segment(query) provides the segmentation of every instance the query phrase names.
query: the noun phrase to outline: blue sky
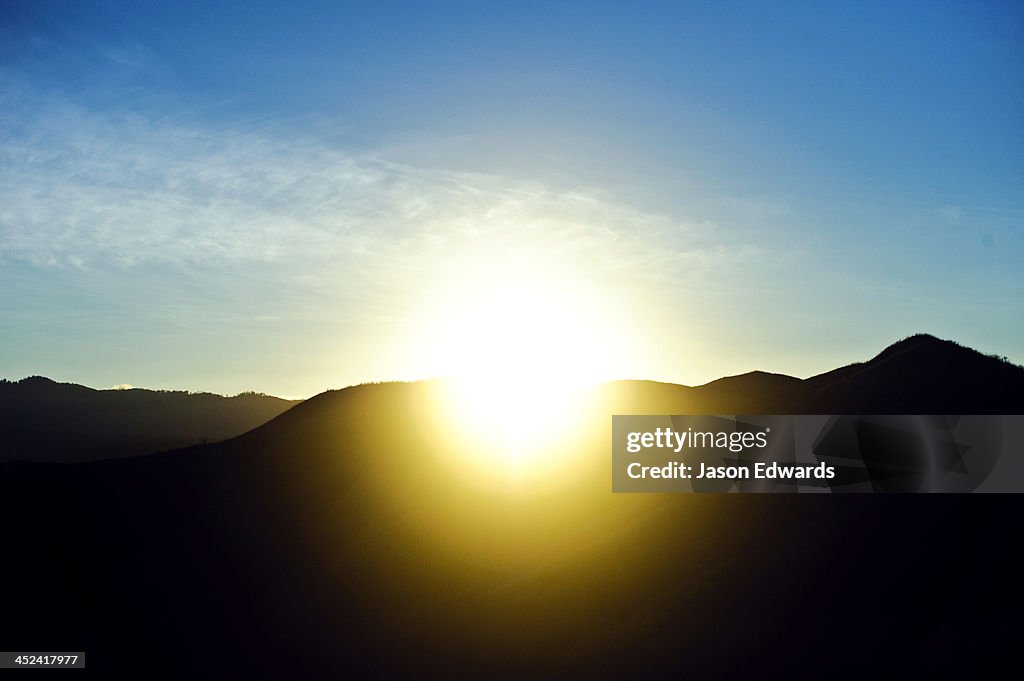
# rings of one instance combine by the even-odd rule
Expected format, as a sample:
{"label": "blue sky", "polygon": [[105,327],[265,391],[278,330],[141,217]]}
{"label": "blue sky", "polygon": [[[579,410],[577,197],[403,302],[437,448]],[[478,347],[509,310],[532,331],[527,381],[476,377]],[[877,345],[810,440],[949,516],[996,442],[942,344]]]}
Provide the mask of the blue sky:
{"label": "blue sky", "polygon": [[39,374],[100,387],[116,384],[303,395],[364,380],[426,377],[451,370],[452,340],[438,322],[478,308],[464,293],[490,290],[496,270],[590,313],[580,326],[598,340],[589,362],[594,377],[639,376],[693,384],[756,368],[804,376],[864,358],[899,338],[922,330],[1024,362],[1024,9],[1019,3],[229,3],[5,2],[0,13],[0,376]]}

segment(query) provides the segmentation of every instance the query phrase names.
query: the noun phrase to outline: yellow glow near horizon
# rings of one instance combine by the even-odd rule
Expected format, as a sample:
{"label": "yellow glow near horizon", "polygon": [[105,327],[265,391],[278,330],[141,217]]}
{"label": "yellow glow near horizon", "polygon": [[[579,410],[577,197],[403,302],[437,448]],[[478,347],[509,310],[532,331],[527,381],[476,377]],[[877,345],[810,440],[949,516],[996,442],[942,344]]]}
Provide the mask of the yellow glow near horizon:
{"label": "yellow glow near horizon", "polygon": [[616,356],[625,352],[623,339],[608,299],[596,294],[594,285],[574,280],[564,271],[545,269],[537,263],[496,258],[492,263],[475,261],[473,270],[452,273],[449,284],[439,287],[438,297],[425,318],[431,326],[421,334],[440,373],[451,379],[445,392],[446,409],[453,414],[460,428],[490,454],[488,466],[498,465],[513,473],[537,465],[536,456],[560,436],[578,408],[581,391],[588,385],[607,378]]}

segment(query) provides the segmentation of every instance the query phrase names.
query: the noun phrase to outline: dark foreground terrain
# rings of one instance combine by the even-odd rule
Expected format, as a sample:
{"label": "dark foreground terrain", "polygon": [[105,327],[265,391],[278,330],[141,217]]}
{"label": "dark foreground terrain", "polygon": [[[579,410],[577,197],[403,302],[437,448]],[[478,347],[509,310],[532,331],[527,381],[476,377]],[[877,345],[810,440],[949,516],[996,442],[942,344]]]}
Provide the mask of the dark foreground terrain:
{"label": "dark foreground terrain", "polygon": [[475,472],[469,461],[490,455],[497,444],[454,435],[438,407],[443,387],[435,383],[367,385],[320,395],[235,440],[148,457],[77,464],[10,463],[0,466],[0,511],[4,520],[2,650],[86,650],[89,676],[100,678],[678,678],[953,676],[985,677],[1002,662],[1015,670],[1024,590],[1016,546],[1024,500],[1018,495],[610,495],[608,417],[612,413],[1022,413],[1023,370],[931,337],[915,337],[890,348],[872,360],[805,381],[755,373],[693,389],[646,382],[608,384],[597,391],[557,475],[530,479]]}

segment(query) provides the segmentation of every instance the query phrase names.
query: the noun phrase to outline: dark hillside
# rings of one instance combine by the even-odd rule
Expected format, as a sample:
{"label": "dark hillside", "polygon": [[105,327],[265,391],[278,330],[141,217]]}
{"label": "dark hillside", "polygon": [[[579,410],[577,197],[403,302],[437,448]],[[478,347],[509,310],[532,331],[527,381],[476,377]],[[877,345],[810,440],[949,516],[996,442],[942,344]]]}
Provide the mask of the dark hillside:
{"label": "dark hillside", "polygon": [[298,403],[269,396],[249,393],[231,397],[210,394],[133,389],[127,390],[97,390],[76,384],[58,383],[44,377],[32,377],[15,382],[0,382],[0,461],[22,460],[67,462],[140,455],[207,442],[214,442],[234,437],[272,419]]}

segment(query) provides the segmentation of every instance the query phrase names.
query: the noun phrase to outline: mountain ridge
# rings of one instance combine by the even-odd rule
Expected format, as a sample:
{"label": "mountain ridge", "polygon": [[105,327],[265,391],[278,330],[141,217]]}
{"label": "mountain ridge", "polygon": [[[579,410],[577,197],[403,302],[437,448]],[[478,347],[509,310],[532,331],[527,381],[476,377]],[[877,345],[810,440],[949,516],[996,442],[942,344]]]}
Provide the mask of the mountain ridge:
{"label": "mountain ridge", "polygon": [[0,380],[0,443],[0,461],[17,460],[65,462],[144,455],[206,442],[220,441],[244,433],[287,410],[299,402],[256,393],[243,393],[230,397],[201,392],[145,390],[140,388],[99,390],[78,384],[58,382],[42,376],[33,376],[17,381]]}
{"label": "mountain ridge", "polygon": [[[642,379],[611,381],[597,386],[594,393],[608,401],[612,413],[745,414],[873,414],[922,413],[977,414],[1024,413],[1024,367],[928,334],[915,334],[887,346],[873,357],[803,379],[783,374],[756,370],[692,386]],[[323,401],[346,399],[372,385],[441,385],[445,379],[410,382],[369,383],[326,391],[304,401],[289,401],[253,392],[230,397],[181,391],[99,390],[37,376],[16,382],[0,381],[0,437],[8,443],[0,460],[74,461],[142,455],[238,437],[275,421],[300,404],[300,414]],[[42,395],[38,404],[16,399],[15,393]],[[171,403],[176,414],[148,415],[146,409],[166,409]],[[57,424],[46,421],[55,413]]]}

